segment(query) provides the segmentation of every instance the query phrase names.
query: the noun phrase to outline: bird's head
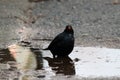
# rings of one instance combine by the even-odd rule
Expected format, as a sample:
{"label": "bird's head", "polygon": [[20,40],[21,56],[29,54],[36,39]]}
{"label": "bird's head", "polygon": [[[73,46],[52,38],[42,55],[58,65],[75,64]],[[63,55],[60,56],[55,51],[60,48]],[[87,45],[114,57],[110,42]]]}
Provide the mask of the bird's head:
{"label": "bird's head", "polygon": [[74,34],[74,33],[73,29],[71,25],[67,25],[64,31],[65,32],[69,33]]}

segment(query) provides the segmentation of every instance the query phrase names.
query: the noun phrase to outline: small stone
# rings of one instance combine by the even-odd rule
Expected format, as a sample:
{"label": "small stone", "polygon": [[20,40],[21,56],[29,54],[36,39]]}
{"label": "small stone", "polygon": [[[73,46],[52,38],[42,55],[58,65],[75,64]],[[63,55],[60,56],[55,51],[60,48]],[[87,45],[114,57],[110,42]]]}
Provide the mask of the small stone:
{"label": "small stone", "polygon": [[81,60],[79,58],[75,58],[74,61],[77,62]]}

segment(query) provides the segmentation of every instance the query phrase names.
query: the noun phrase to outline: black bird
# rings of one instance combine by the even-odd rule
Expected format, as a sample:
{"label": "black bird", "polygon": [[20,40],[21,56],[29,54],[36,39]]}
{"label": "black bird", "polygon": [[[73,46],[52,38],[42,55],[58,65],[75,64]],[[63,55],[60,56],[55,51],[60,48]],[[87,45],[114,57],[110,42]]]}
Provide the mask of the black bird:
{"label": "black bird", "polygon": [[71,25],[67,25],[64,31],[56,36],[53,41],[52,41],[48,47],[49,48],[43,49],[46,50],[50,50],[53,56],[54,59],[56,56],[59,57],[65,57],[69,55],[72,51],[74,46],[74,32]]}

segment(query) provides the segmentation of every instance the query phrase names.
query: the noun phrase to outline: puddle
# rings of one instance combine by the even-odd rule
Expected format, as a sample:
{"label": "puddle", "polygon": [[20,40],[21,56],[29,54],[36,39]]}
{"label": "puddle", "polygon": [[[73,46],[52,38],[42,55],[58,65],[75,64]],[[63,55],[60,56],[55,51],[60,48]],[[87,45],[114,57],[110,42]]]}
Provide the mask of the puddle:
{"label": "puddle", "polygon": [[87,47],[75,47],[75,48],[72,55],[71,53],[70,56],[73,59],[77,58],[81,60],[77,62],[75,62],[75,66],[76,74],[77,75],[85,77],[90,77],[88,76],[95,77],[104,77],[119,76],[120,78],[120,49],[115,49],[103,48]]}
{"label": "puddle", "polygon": [[[53,59],[51,54],[50,51],[44,51],[37,48],[32,48],[30,47],[28,43],[25,43],[28,45],[14,44],[9,46],[8,48],[4,49],[0,49],[0,71],[1,69],[0,76],[2,76],[0,79],[10,79],[15,80],[13,79],[24,80],[37,80],[41,79],[46,80],[76,80],[83,79],[92,80],[91,78],[95,78],[93,80],[98,80],[102,78],[103,80],[105,80],[108,78],[113,79],[113,80],[120,77],[120,49],[99,48],[95,47],[75,47],[73,51],[69,56],[70,57],[58,58]],[[103,79],[104,77],[105,79]]]}

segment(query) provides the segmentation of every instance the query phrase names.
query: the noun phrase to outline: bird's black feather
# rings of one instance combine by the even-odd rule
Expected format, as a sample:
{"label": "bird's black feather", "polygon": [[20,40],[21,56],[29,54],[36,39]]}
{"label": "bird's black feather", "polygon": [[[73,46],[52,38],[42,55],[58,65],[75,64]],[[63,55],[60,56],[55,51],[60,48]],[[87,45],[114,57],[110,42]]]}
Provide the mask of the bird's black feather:
{"label": "bird's black feather", "polygon": [[74,44],[74,32],[72,28],[72,26],[68,25],[67,25],[64,31],[55,37],[48,47],[43,50],[50,50],[53,55],[53,57],[58,56],[56,57],[61,57],[68,56],[71,52],[73,50]]}

